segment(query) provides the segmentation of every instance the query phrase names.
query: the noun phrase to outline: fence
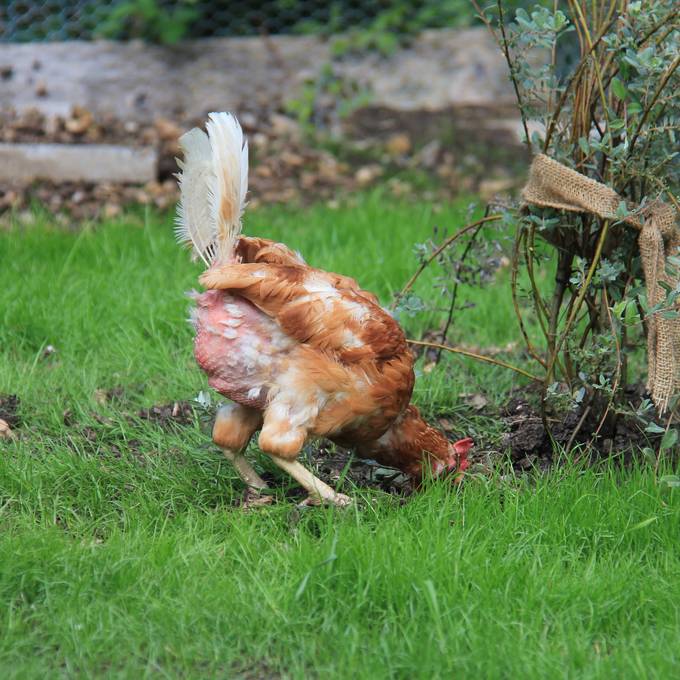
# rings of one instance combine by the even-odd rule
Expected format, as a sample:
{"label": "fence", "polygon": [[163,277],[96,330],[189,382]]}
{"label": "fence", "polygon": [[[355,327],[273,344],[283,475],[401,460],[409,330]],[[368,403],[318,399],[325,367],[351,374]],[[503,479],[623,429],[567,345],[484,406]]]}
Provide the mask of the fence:
{"label": "fence", "polygon": [[139,38],[156,42],[170,43],[182,38],[293,33],[320,33],[331,34],[355,28],[398,33],[408,33],[428,28],[468,25],[474,21],[474,10],[467,0],[241,0],[0,0],[0,42],[14,42],[79,39],[87,40],[99,37],[119,39]]}

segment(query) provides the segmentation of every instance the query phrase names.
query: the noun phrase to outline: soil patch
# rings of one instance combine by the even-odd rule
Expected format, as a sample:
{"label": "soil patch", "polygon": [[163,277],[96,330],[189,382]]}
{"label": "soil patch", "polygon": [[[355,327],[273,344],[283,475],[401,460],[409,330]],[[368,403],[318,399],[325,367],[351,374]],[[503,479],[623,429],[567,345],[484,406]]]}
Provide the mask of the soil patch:
{"label": "soil patch", "polygon": [[375,462],[356,458],[351,451],[322,441],[309,447],[309,455],[307,460],[303,460],[304,464],[308,465],[320,479],[332,486],[336,485],[340,480],[345,480],[359,487],[373,489],[390,494],[407,495],[413,492],[413,483],[409,478],[398,470],[384,467]]}
{"label": "soil patch", "polygon": [[[339,196],[381,183],[396,197],[418,196],[424,200],[446,201],[462,192],[503,193],[520,184],[522,178],[510,171],[509,165],[517,165],[518,151],[497,153],[497,158],[489,159],[489,149],[498,149],[500,145],[472,145],[470,134],[454,134],[441,124],[442,117],[427,116],[432,133],[443,137],[426,138],[417,133],[418,127],[399,119],[389,134],[380,134],[369,125],[374,116],[358,116],[348,128],[348,137],[320,144],[293,119],[274,107],[252,109],[239,108],[239,120],[248,138],[250,152],[249,205],[280,203],[303,205],[324,200],[336,206]],[[144,185],[79,182],[0,182],[0,214],[11,212],[22,214],[34,201],[42,204],[66,225],[93,218],[114,218],[128,205],[151,205],[161,210],[172,208],[178,199],[176,158],[181,155],[178,138],[193,126],[204,127],[206,118],[159,118],[148,124],[95,115],[81,107],[75,107],[69,116],[48,117],[34,108],[18,114],[12,111],[0,111],[0,142],[16,143],[118,144],[156,148],[159,160],[157,179]]]}
{"label": "soil patch", "polygon": [[[562,413],[547,413],[545,424],[537,406],[531,402],[531,390],[524,396],[514,395],[499,412],[505,431],[500,446],[509,452],[514,465],[523,470],[533,467],[546,468],[553,463],[557,451],[568,451],[577,447],[592,462],[606,456],[615,455],[628,465],[645,447],[656,451],[664,433],[647,431],[648,423],[630,409],[623,412],[612,409],[605,415],[606,403],[595,398],[589,403],[580,404]],[[631,385],[626,388],[626,403],[636,409],[647,396],[644,385]]]}
{"label": "soil patch", "polygon": [[4,395],[0,395],[0,420],[5,421],[10,428],[15,429],[21,425],[21,418],[19,414],[20,399],[17,395],[11,394],[6,394]]}
{"label": "soil patch", "polygon": [[176,401],[170,403],[152,406],[151,408],[140,410],[137,415],[140,419],[149,421],[159,426],[163,429],[168,429],[177,425],[184,426],[191,425],[195,419],[196,409],[189,401]]}

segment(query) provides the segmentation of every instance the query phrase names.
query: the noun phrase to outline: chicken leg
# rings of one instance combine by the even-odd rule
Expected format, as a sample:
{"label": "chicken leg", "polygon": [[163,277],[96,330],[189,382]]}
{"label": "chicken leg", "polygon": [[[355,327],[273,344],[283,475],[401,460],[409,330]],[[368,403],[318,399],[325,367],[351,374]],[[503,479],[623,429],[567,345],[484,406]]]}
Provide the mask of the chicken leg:
{"label": "chicken leg", "polygon": [[339,507],[344,507],[350,505],[352,501],[350,497],[336,492],[329,486],[314,475],[300,463],[296,460],[288,460],[269,453],[269,455],[274,463],[289,474],[305,488],[310,495],[308,502],[313,503],[328,503],[333,504]]}
{"label": "chicken leg", "polygon": [[307,438],[308,432],[298,419],[291,418],[291,412],[305,412],[300,404],[293,404],[287,403],[281,398],[271,403],[265,413],[261,432],[259,438],[259,445],[263,452],[267,453],[275,464],[289,474],[306,489],[310,496],[307,502],[311,504],[330,503],[339,506],[345,506],[351,503],[351,498],[338,493],[314,475],[296,460]]}
{"label": "chicken leg", "polygon": [[213,429],[213,440],[222,450],[225,456],[233,465],[239,475],[250,489],[257,491],[267,488],[267,484],[256,472],[242,453],[255,431],[261,426],[262,420],[261,413],[254,409],[235,404],[228,404],[221,406],[217,413]]}

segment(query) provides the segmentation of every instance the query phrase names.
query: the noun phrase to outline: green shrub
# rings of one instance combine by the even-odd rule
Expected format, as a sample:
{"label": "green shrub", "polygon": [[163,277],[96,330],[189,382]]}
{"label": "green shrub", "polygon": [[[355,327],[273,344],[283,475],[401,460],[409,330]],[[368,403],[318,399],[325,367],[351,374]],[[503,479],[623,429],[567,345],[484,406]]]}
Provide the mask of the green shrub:
{"label": "green shrub", "polygon": [[[542,153],[615,190],[622,199],[616,219],[605,220],[588,213],[564,212],[549,208],[531,208],[508,212],[506,219],[515,230],[512,282],[515,307],[528,352],[542,369],[544,405],[548,410],[560,402],[587,409],[603,423],[628,407],[625,386],[641,379],[646,330],[654,313],[667,319],[679,317],[680,286],[667,290],[666,299],[654,307],[647,300],[636,231],[623,223],[630,210],[658,199],[678,207],[678,128],[680,124],[680,32],[674,0],[621,3],[598,0],[585,6],[570,0],[563,10],[537,7],[531,12],[518,8],[514,22],[504,26],[503,4],[480,13],[506,54],[527,134],[533,125],[537,128],[527,141],[532,153]],[[528,300],[533,318],[538,320],[541,338],[530,337],[522,311],[521,299]],[[537,272],[546,267],[553,268],[553,282],[547,287],[539,282]],[[644,419],[651,411],[650,401],[643,401],[636,414]],[[680,262],[671,255],[666,265],[674,269]],[[678,409],[675,395],[669,410]],[[574,55],[575,59],[560,59],[564,53]]]}

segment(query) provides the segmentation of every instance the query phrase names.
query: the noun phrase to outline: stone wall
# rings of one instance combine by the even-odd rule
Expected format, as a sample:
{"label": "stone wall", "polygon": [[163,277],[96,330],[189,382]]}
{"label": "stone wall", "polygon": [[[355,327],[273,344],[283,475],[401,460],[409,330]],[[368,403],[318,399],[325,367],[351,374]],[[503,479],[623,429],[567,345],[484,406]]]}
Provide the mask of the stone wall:
{"label": "stone wall", "polygon": [[[296,97],[302,82],[315,77],[331,55],[329,43],[316,37],[280,36],[265,38],[218,38],[184,42],[170,47],[147,45],[139,42],[117,43],[111,41],[14,44],[0,44],[0,106],[21,110],[32,106],[50,114],[67,114],[73,105],[82,105],[96,114],[113,114],[123,119],[150,120],[156,117],[198,117],[210,110],[235,110],[262,106]],[[372,93],[371,106],[397,111],[440,110],[470,106],[492,109],[507,109],[514,101],[504,60],[485,29],[425,31],[409,46],[388,57],[372,54],[346,57],[337,64],[340,73]]]}

